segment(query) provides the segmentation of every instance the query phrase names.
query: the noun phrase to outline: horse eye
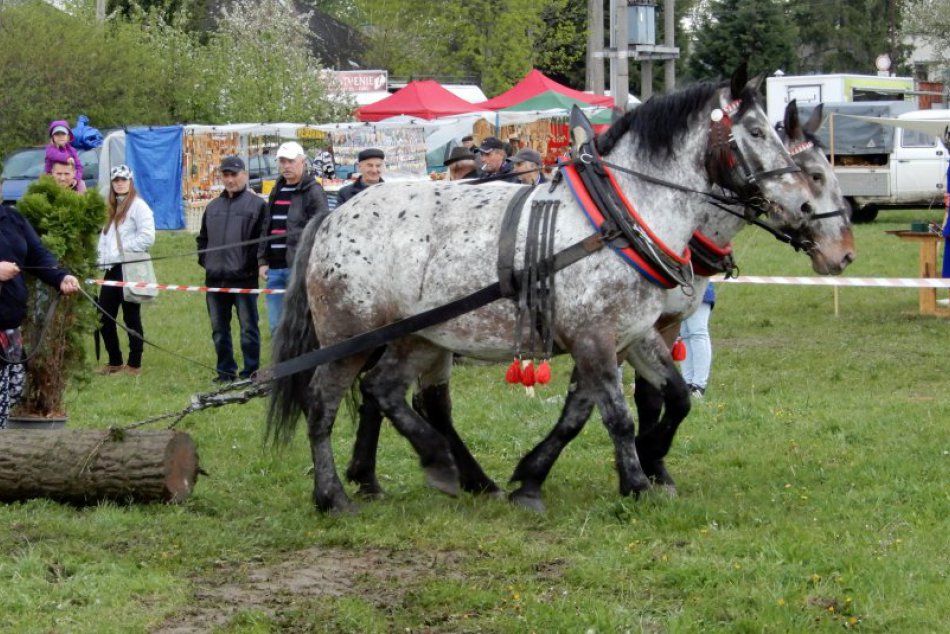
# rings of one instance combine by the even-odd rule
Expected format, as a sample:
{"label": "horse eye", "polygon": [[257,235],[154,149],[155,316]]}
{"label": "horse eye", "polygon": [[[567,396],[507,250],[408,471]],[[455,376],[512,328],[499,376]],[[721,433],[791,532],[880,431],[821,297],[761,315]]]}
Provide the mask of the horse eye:
{"label": "horse eye", "polygon": [[757,127],[752,129],[750,133],[752,137],[757,138],[763,138],[764,136],[764,132],[761,128]]}
{"label": "horse eye", "polygon": [[815,172],[811,174],[812,179],[815,183],[822,184],[824,183],[824,175],[819,172]]}

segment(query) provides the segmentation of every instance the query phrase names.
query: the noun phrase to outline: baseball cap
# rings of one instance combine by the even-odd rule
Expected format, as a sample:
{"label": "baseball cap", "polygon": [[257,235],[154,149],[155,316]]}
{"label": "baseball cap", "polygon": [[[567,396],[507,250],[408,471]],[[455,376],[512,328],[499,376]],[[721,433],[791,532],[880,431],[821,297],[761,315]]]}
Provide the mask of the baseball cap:
{"label": "baseball cap", "polygon": [[232,172],[237,173],[247,170],[244,161],[238,156],[228,156],[223,158],[220,165],[220,172]]}
{"label": "baseball cap", "polygon": [[65,126],[61,125],[56,125],[49,134],[52,135],[58,133],[63,133],[70,134],[70,130]]}
{"label": "baseball cap", "polygon": [[301,145],[296,142],[290,141],[282,144],[278,149],[276,154],[277,158],[294,159],[305,156],[305,153]]}
{"label": "baseball cap", "polygon": [[131,168],[124,164],[120,164],[120,165],[113,167],[110,172],[110,181],[118,178],[127,179],[132,179],[133,175]]}
{"label": "baseball cap", "polygon": [[478,147],[477,151],[481,153],[487,153],[494,150],[504,150],[504,143],[497,138],[492,136],[489,136],[482,140],[481,144]]}
{"label": "baseball cap", "polygon": [[542,159],[540,153],[530,148],[523,148],[516,153],[511,159],[513,163],[517,163],[527,161],[531,162],[540,167],[542,163]]}
{"label": "baseball cap", "polygon": [[381,149],[375,148],[368,148],[360,151],[357,158],[358,162],[374,158],[385,160],[385,154]]}

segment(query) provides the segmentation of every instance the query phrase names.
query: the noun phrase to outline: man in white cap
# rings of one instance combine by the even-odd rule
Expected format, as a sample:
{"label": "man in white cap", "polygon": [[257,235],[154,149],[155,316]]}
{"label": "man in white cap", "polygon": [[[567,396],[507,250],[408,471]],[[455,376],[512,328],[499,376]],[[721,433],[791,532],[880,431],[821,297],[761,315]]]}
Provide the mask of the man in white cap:
{"label": "man in white cap", "polygon": [[[261,243],[258,252],[259,276],[265,280],[267,289],[285,289],[293,266],[297,243],[304,228],[312,218],[317,217],[321,222],[330,212],[326,193],[313,176],[306,172],[306,154],[299,143],[290,141],[282,144],[276,153],[280,174],[269,197],[264,219],[262,236],[278,238]],[[266,299],[270,332],[274,332],[281,318],[283,294],[267,294]]]}

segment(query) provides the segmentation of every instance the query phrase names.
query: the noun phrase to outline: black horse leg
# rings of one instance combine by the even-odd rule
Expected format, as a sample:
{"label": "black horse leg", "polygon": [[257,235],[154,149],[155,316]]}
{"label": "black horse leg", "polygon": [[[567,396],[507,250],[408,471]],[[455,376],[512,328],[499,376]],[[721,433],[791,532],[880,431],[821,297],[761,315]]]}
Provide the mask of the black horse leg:
{"label": "black horse leg", "polygon": [[419,456],[429,485],[449,495],[458,495],[458,472],[449,450],[448,441],[406,403],[405,396],[410,383],[432,364],[439,350],[419,339],[408,338],[389,346],[378,363],[364,378],[365,393],[374,398],[380,409],[393,423],[399,433],[406,437]]}
{"label": "black horse leg", "polygon": [[317,509],[324,512],[343,512],[352,510],[353,506],[346,494],[336,470],[331,443],[332,429],[340,403],[347,390],[355,379],[363,360],[359,358],[351,358],[318,367],[315,371],[309,385],[309,405],[307,412],[308,434],[314,468],[314,503]]}
{"label": "black horse leg", "polygon": [[358,426],[351,461],[346,472],[346,479],[358,485],[358,493],[365,498],[378,498],[383,496],[384,492],[378,481],[376,473],[376,461],[378,445],[383,419],[383,415],[374,397],[366,392],[365,387],[361,381],[360,387],[361,397]]}
{"label": "black horse leg", "polygon": [[440,433],[446,438],[459,472],[461,489],[476,494],[499,495],[502,491],[493,480],[489,478],[458,434],[453,424],[451,399],[448,383],[422,387],[413,395],[413,407],[423,417]]}
{"label": "black horse leg", "polygon": [[664,459],[670,448],[674,436],[679,425],[689,413],[691,404],[687,385],[669,355],[668,348],[658,336],[631,346],[627,352],[627,358],[637,371],[635,397],[640,428],[635,443],[646,475],[657,484],[671,491],[675,490],[675,483],[666,468]]}
{"label": "black horse leg", "polygon": [[567,444],[573,440],[583,428],[589,418],[595,403],[589,395],[579,390],[576,367],[572,374],[570,387],[559,419],[553,430],[537,445],[519,461],[511,478],[511,482],[521,482],[520,487],[510,494],[510,500],[519,506],[542,513],[545,509],[541,493],[541,488],[555,462]]}

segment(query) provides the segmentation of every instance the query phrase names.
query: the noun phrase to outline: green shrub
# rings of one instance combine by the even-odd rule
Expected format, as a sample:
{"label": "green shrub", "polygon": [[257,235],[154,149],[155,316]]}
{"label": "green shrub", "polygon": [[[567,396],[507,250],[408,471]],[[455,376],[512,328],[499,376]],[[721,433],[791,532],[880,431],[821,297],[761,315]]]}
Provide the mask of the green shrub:
{"label": "green shrub", "polygon": [[[84,338],[93,332],[96,322],[96,308],[82,296],[75,295],[61,300],[52,320],[45,325],[46,333],[36,353],[27,363],[27,383],[23,397],[17,409],[18,415],[47,416],[63,414],[63,399],[69,379],[88,380]],[[37,231],[46,247],[53,253],[61,265],[82,281],[93,274],[97,253],[98,234],[104,222],[106,205],[96,190],[81,194],[61,188],[49,177],[43,177],[31,185],[17,207]],[[48,306],[56,292],[35,278],[29,277],[28,316],[23,326],[25,342],[33,342],[39,330],[43,328]]]}

